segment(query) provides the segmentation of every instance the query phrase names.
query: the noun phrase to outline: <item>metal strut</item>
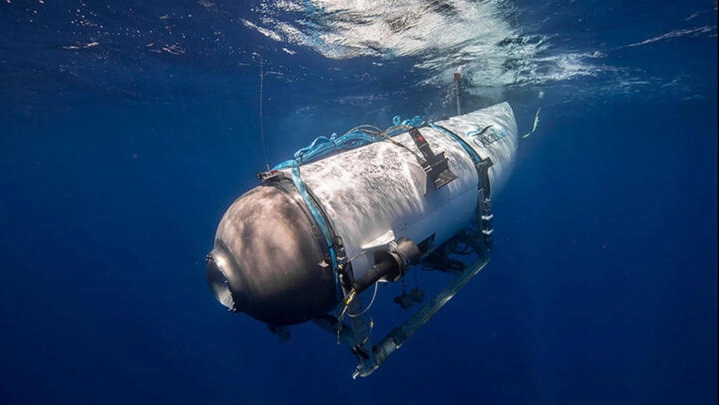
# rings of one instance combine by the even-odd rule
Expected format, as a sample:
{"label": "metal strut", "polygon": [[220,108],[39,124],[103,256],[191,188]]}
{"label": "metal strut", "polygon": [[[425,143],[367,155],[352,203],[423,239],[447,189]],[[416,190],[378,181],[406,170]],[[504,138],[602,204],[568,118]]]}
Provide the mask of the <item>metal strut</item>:
{"label": "metal strut", "polygon": [[489,257],[487,256],[466,269],[456,277],[435,296],[402,325],[394,329],[383,339],[373,347],[372,351],[374,355],[374,364],[368,365],[364,363],[360,363],[353,374],[353,378],[369,376],[386,361],[388,357],[400,348],[408,338],[413,335],[461,289],[477,274],[484,268],[489,261]]}
{"label": "metal strut", "polygon": [[[492,243],[492,223],[491,202],[489,198],[485,198],[483,190],[480,190],[480,202],[478,208],[478,220],[479,232],[475,235],[470,235],[463,231],[459,236],[467,243],[478,256],[475,262],[461,271],[439,292],[408,319],[403,323],[393,329],[382,339],[377,344],[372,344],[369,334],[371,329],[364,316],[351,318],[351,324],[345,323],[330,314],[313,321],[331,334],[336,334],[339,340],[348,346],[359,362],[353,374],[353,378],[370,376],[377,369],[412,336],[438,312],[460,290],[487,265],[490,259]],[[353,307],[349,309],[358,312],[361,308],[358,295],[353,301]]]}
{"label": "metal strut", "polygon": [[466,268],[453,279],[438,293],[405,322],[391,331],[380,341],[372,347],[372,363],[365,361],[358,364],[357,368],[353,374],[353,378],[369,376],[378,368],[433,316],[460,290],[487,265],[490,259],[491,245],[491,207],[489,199],[483,198],[481,204],[480,226],[482,237],[478,239],[467,236],[466,241],[479,257],[472,265]]}

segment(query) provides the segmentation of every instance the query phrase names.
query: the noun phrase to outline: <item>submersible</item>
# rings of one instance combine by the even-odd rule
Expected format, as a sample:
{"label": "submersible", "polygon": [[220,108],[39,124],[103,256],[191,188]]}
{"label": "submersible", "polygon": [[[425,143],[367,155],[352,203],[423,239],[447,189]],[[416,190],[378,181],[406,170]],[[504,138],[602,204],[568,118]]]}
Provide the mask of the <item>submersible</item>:
{"label": "submersible", "polygon": [[[360,362],[354,376],[370,374],[487,263],[491,247],[492,223],[491,200],[506,181],[513,163],[518,141],[515,116],[508,102],[435,122],[424,122],[417,118],[401,122],[383,131],[375,127],[359,126],[342,136],[322,137],[296,153],[294,158],[258,175],[262,183],[236,199],[222,217],[216,232],[213,249],[207,256],[207,277],[211,290],[219,302],[233,312],[242,312],[269,325],[271,330],[281,333],[289,325],[312,321],[342,337]],[[436,297],[426,302],[409,321],[396,327],[385,339],[376,344],[370,343],[359,295],[377,283],[397,281],[414,265],[428,262],[455,277]],[[448,244],[459,238],[476,252],[477,262],[462,269],[442,269],[443,257],[449,255]],[[353,314],[349,323],[344,320],[346,313]]]}

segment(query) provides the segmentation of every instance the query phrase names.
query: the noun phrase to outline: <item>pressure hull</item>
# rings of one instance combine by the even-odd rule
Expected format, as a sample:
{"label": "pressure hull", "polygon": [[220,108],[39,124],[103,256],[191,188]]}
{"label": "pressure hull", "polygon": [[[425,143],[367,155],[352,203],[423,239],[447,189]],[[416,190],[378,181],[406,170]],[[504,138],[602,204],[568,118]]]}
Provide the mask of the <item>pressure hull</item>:
{"label": "pressure hull", "polygon": [[[450,170],[457,178],[436,189],[423,166],[423,155],[408,132],[393,136],[394,142],[385,140],[330,156],[300,167],[300,177],[336,235],[342,239],[345,256],[350,258],[353,275],[357,280],[375,264],[372,251],[397,238],[408,238],[417,243],[431,240],[431,246],[439,246],[469,224],[477,216],[479,175],[474,160],[492,159],[488,174],[492,197],[499,191],[510,173],[518,141],[516,122],[508,102],[420,127],[419,132],[435,154],[444,152]],[[337,305],[339,287],[332,266],[327,266],[327,245],[303,198],[288,185],[278,187],[275,181],[266,183],[236,199],[220,222],[208,265],[208,279],[217,298],[227,306],[246,313],[271,325],[299,323],[322,315]],[[286,169],[286,177],[291,178],[290,169]]]}

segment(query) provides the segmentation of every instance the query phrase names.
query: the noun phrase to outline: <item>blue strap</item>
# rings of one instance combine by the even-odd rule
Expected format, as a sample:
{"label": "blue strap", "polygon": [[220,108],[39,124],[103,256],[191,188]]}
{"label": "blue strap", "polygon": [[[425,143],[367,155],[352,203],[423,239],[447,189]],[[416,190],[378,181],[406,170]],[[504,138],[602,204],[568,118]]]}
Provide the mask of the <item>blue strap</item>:
{"label": "blue strap", "polygon": [[294,159],[283,163],[292,162],[291,167],[291,177],[295,186],[302,197],[314,220],[320,229],[324,238],[330,253],[332,267],[334,275],[338,298],[341,298],[342,295],[339,282],[338,262],[337,255],[334,244],[333,233],[327,220],[314,199],[309,193],[300,175],[299,165]]}
{"label": "blue strap", "polygon": [[476,166],[480,165],[482,161],[481,157],[475,151],[465,140],[461,138],[453,132],[439,125],[433,123],[429,123],[429,126],[442,132],[448,135],[457,141],[462,147],[470,156],[474,162]]}

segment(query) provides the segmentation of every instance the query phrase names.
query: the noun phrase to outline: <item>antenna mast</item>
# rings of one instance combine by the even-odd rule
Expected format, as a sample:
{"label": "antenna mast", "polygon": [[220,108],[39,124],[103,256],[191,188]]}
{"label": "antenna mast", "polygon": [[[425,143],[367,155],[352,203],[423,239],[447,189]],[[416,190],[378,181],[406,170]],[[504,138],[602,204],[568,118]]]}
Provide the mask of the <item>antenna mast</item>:
{"label": "antenna mast", "polygon": [[456,84],[456,101],[457,115],[461,115],[460,100],[460,84],[461,74],[459,70],[459,68],[454,74],[454,80]]}

